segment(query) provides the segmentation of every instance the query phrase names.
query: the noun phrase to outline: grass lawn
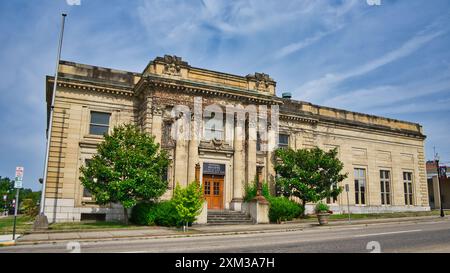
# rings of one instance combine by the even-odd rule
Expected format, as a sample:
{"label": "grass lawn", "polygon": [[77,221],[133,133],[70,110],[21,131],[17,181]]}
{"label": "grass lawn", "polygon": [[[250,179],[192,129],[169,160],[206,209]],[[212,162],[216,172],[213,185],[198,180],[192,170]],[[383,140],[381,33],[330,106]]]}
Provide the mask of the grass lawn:
{"label": "grass lawn", "polygon": [[49,228],[52,230],[58,231],[73,230],[80,230],[103,229],[114,229],[129,228],[127,229],[134,228],[145,228],[144,226],[140,226],[134,225],[130,223],[129,225],[126,225],[120,222],[71,222],[69,223],[55,223],[50,225]]}
{"label": "grass lawn", "polygon": [[[132,224],[128,225],[118,222],[76,222],[74,223],[57,223],[49,225],[49,230],[59,231],[80,230],[103,229],[109,229],[132,228],[144,228],[141,226],[137,226]],[[16,230],[17,234],[23,234],[31,231],[33,226],[34,218],[22,215],[17,217],[17,225]],[[5,218],[0,218],[0,235],[12,234],[13,230],[13,225],[14,217],[10,216]]]}
{"label": "grass lawn", "polygon": [[[19,234],[23,234],[23,233],[31,230],[33,224],[34,218],[28,216],[20,215],[17,218],[16,233]],[[9,216],[5,218],[0,218],[0,233],[1,235],[12,234],[13,230],[13,228],[14,216]]]}

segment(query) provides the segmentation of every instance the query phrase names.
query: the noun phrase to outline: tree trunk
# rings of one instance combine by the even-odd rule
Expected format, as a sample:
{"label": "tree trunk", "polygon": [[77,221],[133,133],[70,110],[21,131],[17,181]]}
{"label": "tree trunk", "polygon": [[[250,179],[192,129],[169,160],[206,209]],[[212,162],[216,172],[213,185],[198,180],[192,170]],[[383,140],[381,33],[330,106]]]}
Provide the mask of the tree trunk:
{"label": "tree trunk", "polygon": [[130,224],[128,222],[128,212],[127,208],[124,207],[124,221],[125,225],[126,225]]}

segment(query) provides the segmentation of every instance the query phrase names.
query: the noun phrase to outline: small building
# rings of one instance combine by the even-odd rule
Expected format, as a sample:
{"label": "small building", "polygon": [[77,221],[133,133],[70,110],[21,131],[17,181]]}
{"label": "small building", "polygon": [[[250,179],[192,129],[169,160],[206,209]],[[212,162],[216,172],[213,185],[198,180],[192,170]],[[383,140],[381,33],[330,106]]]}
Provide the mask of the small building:
{"label": "small building", "polygon": [[427,161],[426,164],[427,176],[427,180],[429,196],[430,208],[433,209],[440,209],[441,204],[440,200],[442,197],[442,205],[444,209],[450,209],[450,168],[447,166],[440,166],[440,168],[445,168],[446,172],[446,175],[441,175],[439,179],[437,175],[438,171],[437,170],[437,166],[435,161]]}
{"label": "small building", "polygon": [[[269,75],[262,73],[240,76],[194,67],[177,56],[164,56],[153,59],[142,72],[131,72],[65,61],[61,61],[56,94],[47,183],[45,195],[45,212],[50,222],[78,221],[86,219],[122,219],[124,210],[118,205],[97,206],[89,191],[84,189],[79,179],[79,170],[96,152],[97,145],[103,140],[103,135],[119,124],[134,123],[144,131],[155,136],[156,141],[169,153],[171,162],[167,175],[169,189],[163,198],[170,198],[177,182],[184,186],[195,178],[195,165],[200,164],[200,179],[209,209],[242,211],[245,184],[253,183],[256,177],[268,182],[273,194],[275,190],[274,151],[262,148],[264,144],[278,142],[278,147],[336,149],[348,176],[341,186],[348,184],[350,189],[349,198],[350,209],[354,213],[374,213],[404,211],[425,211],[430,210],[424,154],[424,133],[420,124],[316,105],[308,102],[292,100],[289,95],[277,96],[276,83]],[[263,143],[261,135],[250,137],[256,133],[249,116],[240,126],[235,116],[210,125],[211,114],[201,116],[201,139],[175,140],[169,130],[177,118],[173,116],[174,109],[179,106],[193,112],[197,102],[206,110],[210,106],[224,110],[227,105],[249,107],[255,106],[258,110],[258,120],[266,118],[265,128],[273,128],[278,122],[276,135],[269,134]],[[327,201],[336,213],[347,211],[346,193],[336,199]],[[54,77],[46,76],[47,109],[49,114]],[[307,204],[308,213],[312,211],[313,204]],[[237,138],[238,132],[242,132],[245,138]],[[186,126],[185,132],[195,130]],[[269,120],[277,115],[277,120]]]}

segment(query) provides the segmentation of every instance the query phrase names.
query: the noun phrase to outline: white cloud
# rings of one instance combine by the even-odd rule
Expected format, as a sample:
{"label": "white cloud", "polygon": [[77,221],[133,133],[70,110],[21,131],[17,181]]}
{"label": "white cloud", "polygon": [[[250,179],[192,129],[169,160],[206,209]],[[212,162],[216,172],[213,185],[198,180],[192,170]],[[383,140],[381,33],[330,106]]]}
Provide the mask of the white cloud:
{"label": "white cloud", "polygon": [[[435,77],[430,79],[419,79],[414,82],[401,85],[389,85],[377,86],[370,88],[366,88],[350,91],[342,92],[343,94],[324,101],[325,105],[358,111],[375,111],[378,113],[385,113],[380,109],[394,104],[396,109],[400,103],[400,102],[431,95],[449,90],[450,92],[450,81],[449,77],[442,79],[439,77]],[[391,113],[394,111],[386,111],[386,113]],[[415,110],[412,107],[411,110]]]}
{"label": "white cloud", "polygon": [[434,39],[445,33],[444,31],[436,31],[428,34],[421,33],[417,34],[398,48],[382,56],[357,67],[341,73],[329,73],[320,78],[308,82],[296,89],[297,93],[301,94],[300,97],[307,100],[314,101],[320,100],[327,96],[329,91],[342,82],[354,77],[361,76],[371,72],[385,65],[407,56],[413,53]]}
{"label": "white cloud", "polygon": [[331,33],[336,31],[337,29],[334,30],[325,32],[319,32],[314,35],[303,40],[298,42],[292,43],[282,48],[277,52],[275,53],[274,57],[275,59],[279,59],[287,56],[291,54],[309,46],[313,44]]}

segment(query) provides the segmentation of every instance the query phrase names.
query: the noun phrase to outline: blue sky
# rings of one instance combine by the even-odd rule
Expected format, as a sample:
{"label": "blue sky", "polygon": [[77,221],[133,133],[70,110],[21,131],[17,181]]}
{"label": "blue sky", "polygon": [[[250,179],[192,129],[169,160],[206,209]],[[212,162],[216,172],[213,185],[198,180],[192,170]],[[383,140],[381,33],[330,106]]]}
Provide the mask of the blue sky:
{"label": "blue sky", "polygon": [[25,166],[25,186],[39,189],[38,178],[42,176],[45,147],[45,75],[53,75],[61,11],[68,12],[62,59],[137,72],[142,71],[152,58],[166,54],[176,54],[195,66],[241,75],[257,72],[267,73],[277,81],[278,95],[289,90],[295,98],[318,104],[421,123],[427,136],[426,147],[427,159],[432,159],[434,145],[445,163],[450,161],[450,144],[448,135],[450,124],[450,0],[381,0],[381,6],[370,6],[363,0],[313,0],[271,1],[249,0],[244,1],[194,0],[185,1],[121,0],[81,0],[81,6],[69,6],[65,0],[2,0],[0,4],[0,78],[0,175],[12,177],[16,166]]}

